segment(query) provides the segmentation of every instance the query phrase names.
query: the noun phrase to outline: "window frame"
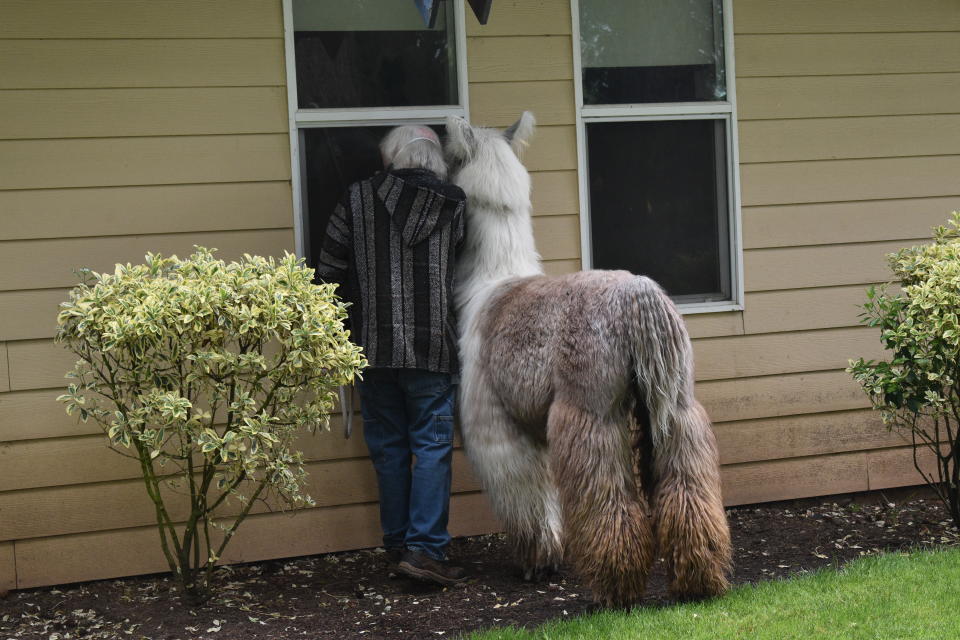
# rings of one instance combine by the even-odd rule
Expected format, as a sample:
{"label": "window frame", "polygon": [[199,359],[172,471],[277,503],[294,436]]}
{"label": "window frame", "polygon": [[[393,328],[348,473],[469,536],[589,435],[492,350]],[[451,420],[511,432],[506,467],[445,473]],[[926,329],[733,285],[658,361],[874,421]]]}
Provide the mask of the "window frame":
{"label": "window frame", "polygon": [[738,132],[736,101],[732,0],[722,0],[722,15],[726,93],[726,101],[694,102],[585,105],[583,95],[583,71],[580,33],[579,0],[571,0],[576,132],[577,144],[580,222],[581,263],[583,269],[592,269],[593,262],[586,125],[595,123],[679,120],[723,120],[726,124],[727,204],[728,218],[730,285],[731,299],[722,301],[677,303],[679,310],[685,314],[737,311],[743,310],[744,298]]}
{"label": "window frame", "polygon": [[294,218],[295,254],[299,257],[306,256],[307,230],[303,172],[305,159],[303,137],[303,129],[312,128],[375,126],[395,126],[407,124],[421,124],[434,125],[443,124],[447,115],[455,115],[469,120],[469,103],[466,49],[465,0],[448,0],[447,6],[454,11],[458,104],[403,107],[379,107],[323,108],[303,109],[298,106],[293,11],[293,0],[282,0],[284,31],[284,55],[286,70],[288,121],[290,144],[292,202]]}

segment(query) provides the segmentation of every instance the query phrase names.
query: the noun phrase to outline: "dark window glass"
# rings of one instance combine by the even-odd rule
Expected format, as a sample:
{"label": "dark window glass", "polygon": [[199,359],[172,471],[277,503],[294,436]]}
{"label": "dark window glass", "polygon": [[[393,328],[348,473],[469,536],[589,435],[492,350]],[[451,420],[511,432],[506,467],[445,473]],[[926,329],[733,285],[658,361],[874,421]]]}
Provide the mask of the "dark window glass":
{"label": "dark window glass", "polygon": [[679,303],[730,299],[730,279],[725,120],[671,120],[587,124],[590,211],[593,267],[605,269],[624,269],[656,279]]}
{"label": "dark window glass", "polygon": [[[379,146],[381,138],[391,130],[392,126],[305,128],[301,130],[303,142],[301,146],[303,155],[304,197],[303,207],[305,212],[307,245],[306,250],[308,263],[314,265],[313,257],[321,245],[328,219],[337,202],[351,183],[367,178],[383,169]],[[434,126],[441,136],[444,131],[443,127]]]}
{"label": "dark window glass", "polygon": [[446,105],[458,103],[453,11],[441,4],[435,28],[429,30],[412,0],[295,0],[293,7],[298,106],[303,109],[328,108]]}
{"label": "dark window glass", "polygon": [[584,104],[619,104],[665,102],[716,101],[726,99],[721,8],[721,0],[582,0],[579,4],[581,57]]}

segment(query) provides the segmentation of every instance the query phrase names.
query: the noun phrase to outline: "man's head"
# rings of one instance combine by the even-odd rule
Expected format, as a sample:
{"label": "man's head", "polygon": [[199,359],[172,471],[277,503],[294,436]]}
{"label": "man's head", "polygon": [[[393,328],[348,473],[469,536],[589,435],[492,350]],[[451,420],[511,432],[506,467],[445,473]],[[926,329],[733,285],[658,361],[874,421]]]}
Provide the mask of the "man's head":
{"label": "man's head", "polygon": [[420,168],[429,170],[436,174],[442,180],[446,178],[447,169],[439,139],[436,133],[430,127],[422,125],[405,125],[393,129],[384,137],[380,144],[381,156],[385,167],[391,166],[396,169],[405,168]]}

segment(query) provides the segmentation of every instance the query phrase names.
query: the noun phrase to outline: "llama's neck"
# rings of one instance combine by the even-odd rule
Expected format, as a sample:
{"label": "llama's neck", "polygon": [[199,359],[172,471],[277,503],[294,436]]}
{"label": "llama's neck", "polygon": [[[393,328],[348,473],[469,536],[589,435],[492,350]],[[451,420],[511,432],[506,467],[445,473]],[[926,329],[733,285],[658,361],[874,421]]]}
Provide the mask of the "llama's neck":
{"label": "llama's neck", "polygon": [[485,298],[497,284],[512,278],[544,274],[534,241],[529,205],[523,210],[495,210],[484,204],[468,199],[468,214],[466,242],[457,266],[457,303],[462,307],[478,298]]}

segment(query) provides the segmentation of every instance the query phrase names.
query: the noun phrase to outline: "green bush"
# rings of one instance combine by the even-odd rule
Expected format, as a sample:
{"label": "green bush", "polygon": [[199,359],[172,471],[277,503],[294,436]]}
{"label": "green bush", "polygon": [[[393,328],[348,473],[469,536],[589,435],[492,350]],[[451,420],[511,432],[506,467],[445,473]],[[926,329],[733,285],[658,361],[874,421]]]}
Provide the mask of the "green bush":
{"label": "green bush", "polygon": [[57,339],[78,356],[66,394],[60,396],[69,414],[78,413],[81,420],[93,419],[105,430],[112,448],[138,460],[146,490],[154,506],[163,554],[189,600],[197,601],[209,596],[211,571],[237,529],[257,500],[265,500],[273,507],[294,508],[313,503],[303,490],[306,473],[294,441],[301,432],[326,428],[338,385],[349,383],[365,363],[359,348],[350,343],[342,324],[347,312],[334,293],[335,285],[312,285],[312,271],[290,253],[279,261],[249,256],[231,264],[214,258],[212,251],[198,247],[195,254],[183,260],[147,254],[145,264],[119,266],[110,274],[85,272],[86,282],[74,288],[59,314]]}
{"label": "green bush", "polygon": [[955,211],[948,226],[934,229],[933,243],[904,249],[888,256],[894,277],[902,283],[902,293],[891,293],[887,287],[868,289],[863,324],[881,328],[881,339],[893,357],[887,361],[851,361],[849,370],[871,398],[874,408],[879,410],[886,424],[908,434],[915,445],[922,444],[932,452],[937,462],[936,476],[925,472],[918,462],[915,447],[914,463],[926,482],[933,487],[949,509],[955,523],[960,526],[960,378],[960,216]]}

